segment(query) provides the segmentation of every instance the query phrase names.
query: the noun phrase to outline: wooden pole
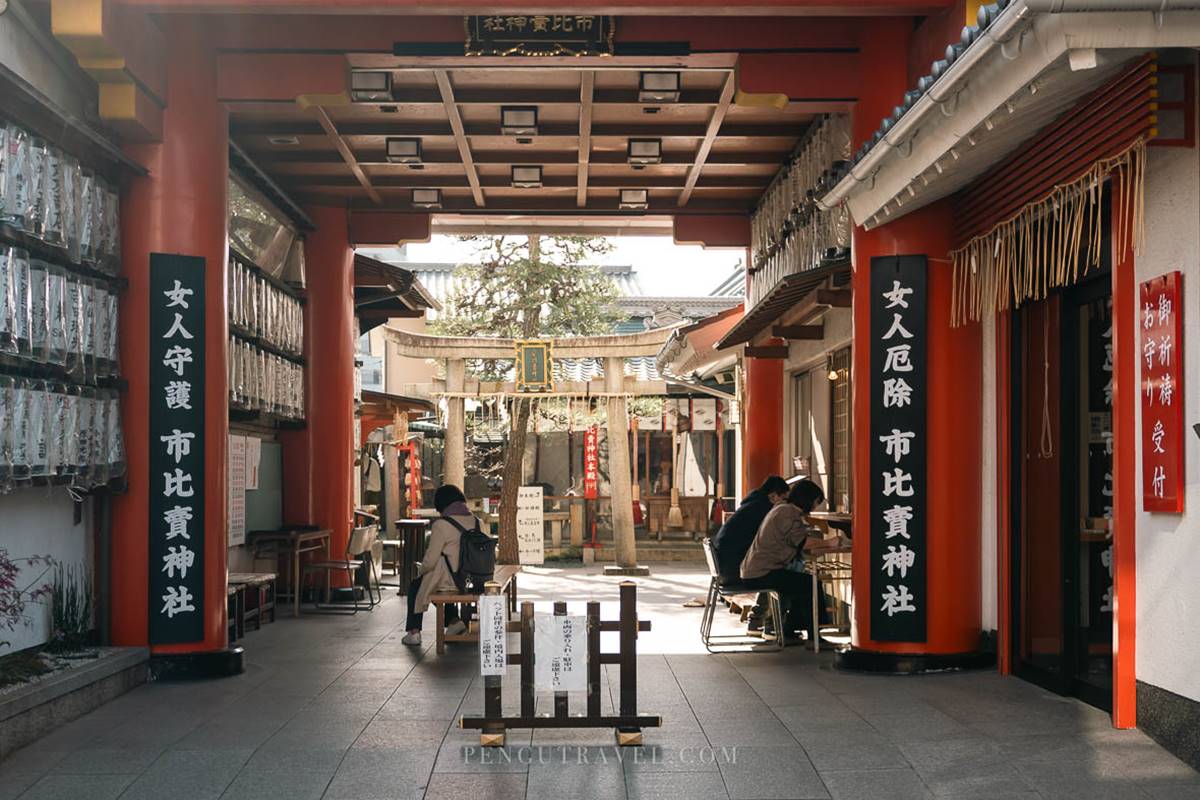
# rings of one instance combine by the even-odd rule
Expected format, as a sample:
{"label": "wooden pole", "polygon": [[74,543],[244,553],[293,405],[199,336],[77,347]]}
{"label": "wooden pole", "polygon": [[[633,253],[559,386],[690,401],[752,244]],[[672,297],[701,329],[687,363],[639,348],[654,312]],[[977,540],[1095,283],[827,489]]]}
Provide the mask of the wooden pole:
{"label": "wooden pole", "polygon": [[[609,397],[607,420],[609,472],[611,492],[611,512],[617,567],[629,569],[637,565],[636,546],[632,508],[632,495],[629,479],[630,474],[627,399],[623,396]],[[624,389],[624,359],[619,357],[608,357],[605,366],[606,389],[610,392],[619,393]]]}

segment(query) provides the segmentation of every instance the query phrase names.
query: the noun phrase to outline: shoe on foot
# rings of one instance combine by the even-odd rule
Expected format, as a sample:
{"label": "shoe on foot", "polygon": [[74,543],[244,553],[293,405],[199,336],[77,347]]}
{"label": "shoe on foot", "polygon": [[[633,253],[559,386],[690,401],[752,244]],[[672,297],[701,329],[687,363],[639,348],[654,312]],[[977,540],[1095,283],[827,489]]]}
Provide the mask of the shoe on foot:
{"label": "shoe on foot", "polygon": [[464,634],[468,631],[466,624],[459,620],[452,623],[445,628],[445,633],[452,636]]}
{"label": "shoe on foot", "polygon": [[402,639],[402,644],[412,646],[420,646],[422,643],[422,636],[420,631],[406,634]]}

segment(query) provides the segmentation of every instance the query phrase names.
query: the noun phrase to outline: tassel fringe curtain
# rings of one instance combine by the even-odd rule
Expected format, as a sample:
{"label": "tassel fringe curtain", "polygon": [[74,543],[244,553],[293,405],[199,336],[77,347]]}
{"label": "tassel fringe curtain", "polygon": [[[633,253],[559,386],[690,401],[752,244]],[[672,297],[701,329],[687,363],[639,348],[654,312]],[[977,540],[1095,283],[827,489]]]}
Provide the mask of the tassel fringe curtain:
{"label": "tassel fringe curtain", "polygon": [[1046,297],[1052,289],[1070,285],[1100,265],[1102,250],[1106,245],[1102,235],[1102,190],[1105,179],[1113,178],[1112,238],[1117,252],[1140,251],[1144,236],[1144,208],[1146,140],[1143,136],[1119,154],[1096,162],[1081,176],[1071,182],[1057,185],[1045,196],[1024,206],[1019,212],[950,253],[953,268],[951,325],[957,327],[980,320],[985,316]]}

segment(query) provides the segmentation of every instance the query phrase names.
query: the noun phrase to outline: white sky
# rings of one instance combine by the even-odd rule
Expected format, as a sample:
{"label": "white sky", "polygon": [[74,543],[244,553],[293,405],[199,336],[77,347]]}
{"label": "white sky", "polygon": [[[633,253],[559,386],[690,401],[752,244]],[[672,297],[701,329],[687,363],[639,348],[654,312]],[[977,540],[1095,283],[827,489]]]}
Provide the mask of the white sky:
{"label": "white sky", "polygon": [[[609,237],[615,246],[613,251],[603,262],[610,264],[628,264],[634,267],[640,283],[648,296],[706,296],[729,276],[737,264],[743,260],[745,251],[741,249],[706,249],[693,245],[676,245],[669,237],[655,236]],[[408,261],[461,262],[471,257],[472,247],[450,236],[434,235],[429,243],[409,243],[406,249]]]}

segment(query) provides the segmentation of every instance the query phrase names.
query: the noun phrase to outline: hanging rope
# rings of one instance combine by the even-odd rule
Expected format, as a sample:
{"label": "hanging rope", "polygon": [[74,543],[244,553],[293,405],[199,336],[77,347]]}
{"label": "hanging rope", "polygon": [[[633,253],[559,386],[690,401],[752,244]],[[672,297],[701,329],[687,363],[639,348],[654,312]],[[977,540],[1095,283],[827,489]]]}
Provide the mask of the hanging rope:
{"label": "hanging rope", "polygon": [[1044,459],[1053,459],[1054,451],[1050,396],[1050,362],[1049,353],[1050,331],[1050,307],[1046,306],[1043,316],[1043,364],[1044,370],[1043,393],[1042,426],[1039,447],[1039,456]]}
{"label": "hanging rope", "polygon": [[1020,306],[1024,301],[1044,299],[1051,290],[1078,282],[1080,275],[1099,267],[1103,246],[1102,183],[1113,175],[1113,242],[1117,253],[1140,252],[1144,239],[1144,218],[1146,142],[1143,137],[1118,155],[1097,162],[1076,180],[1055,186],[1046,196],[1023,207],[1019,212],[949,254],[953,263],[951,324],[955,327],[978,321],[985,315]]}

